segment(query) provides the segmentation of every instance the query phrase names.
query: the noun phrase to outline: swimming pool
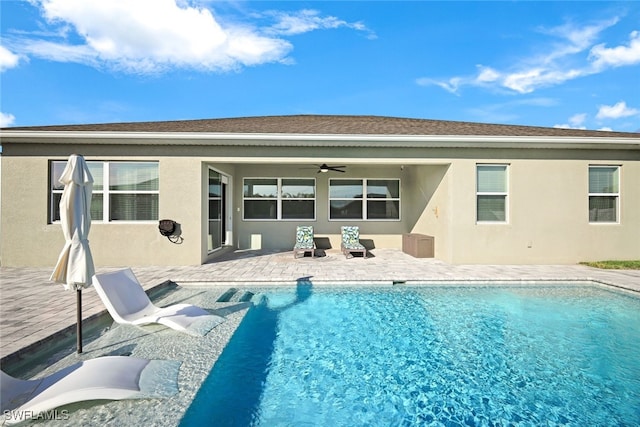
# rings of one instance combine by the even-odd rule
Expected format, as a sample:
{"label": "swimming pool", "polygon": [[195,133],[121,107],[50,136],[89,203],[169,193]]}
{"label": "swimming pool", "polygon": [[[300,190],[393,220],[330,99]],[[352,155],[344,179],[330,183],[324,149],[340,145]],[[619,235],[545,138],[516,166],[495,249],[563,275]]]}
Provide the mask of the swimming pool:
{"label": "swimming pool", "polygon": [[320,288],[301,281],[295,289],[269,290],[254,296],[255,305],[249,310],[180,421],[180,426],[221,425],[301,426],[414,425],[482,426],[487,425],[639,425],[640,415],[640,299],[597,286],[455,286],[352,288]]}

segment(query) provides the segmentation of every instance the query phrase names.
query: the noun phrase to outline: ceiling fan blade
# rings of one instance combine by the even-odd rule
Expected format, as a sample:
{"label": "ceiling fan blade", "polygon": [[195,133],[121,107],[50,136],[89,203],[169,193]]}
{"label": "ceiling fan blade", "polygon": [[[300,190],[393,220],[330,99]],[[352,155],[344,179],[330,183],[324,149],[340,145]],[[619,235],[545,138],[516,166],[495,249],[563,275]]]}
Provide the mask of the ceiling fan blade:
{"label": "ceiling fan blade", "polygon": [[[315,168],[317,168],[317,173],[325,173],[329,171],[339,172],[341,173],[345,173],[345,171],[340,169],[341,168],[346,168],[346,165],[342,165],[338,166],[328,165],[325,163],[322,164],[317,164],[316,163]],[[301,169],[311,169],[313,168],[303,167],[298,168]]]}

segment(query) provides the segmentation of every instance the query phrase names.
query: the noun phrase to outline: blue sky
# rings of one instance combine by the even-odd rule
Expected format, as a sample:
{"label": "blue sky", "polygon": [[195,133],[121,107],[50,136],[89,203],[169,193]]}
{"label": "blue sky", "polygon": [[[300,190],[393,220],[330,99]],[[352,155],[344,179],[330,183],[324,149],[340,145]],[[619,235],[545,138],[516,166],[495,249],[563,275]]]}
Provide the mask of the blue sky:
{"label": "blue sky", "polygon": [[640,132],[640,8],[636,2],[557,2],[307,1],[108,0],[2,0],[0,4],[1,28],[0,59],[0,126],[16,126],[193,119],[269,115],[312,114],[376,115],[479,122]]}

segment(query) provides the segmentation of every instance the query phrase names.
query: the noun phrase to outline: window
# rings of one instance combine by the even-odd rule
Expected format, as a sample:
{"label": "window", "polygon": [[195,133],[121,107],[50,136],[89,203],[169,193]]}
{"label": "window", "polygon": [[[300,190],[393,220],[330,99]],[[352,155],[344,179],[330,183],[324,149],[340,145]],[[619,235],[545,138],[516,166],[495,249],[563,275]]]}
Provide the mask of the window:
{"label": "window", "polygon": [[507,165],[477,165],[477,222],[507,222],[507,197],[508,193],[507,176]]}
{"label": "window", "polygon": [[589,166],[589,222],[594,223],[614,223],[618,222],[619,200],[620,196],[619,189],[619,166]]}
{"label": "window", "polygon": [[315,179],[301,178],[244,178],[243,194],[244,220],[301,220],[306,219],[315,220]]}
{"label": "window", "polygon": [[281,219],[315,219],[315,179],[281,179]]}
{"label": "window", "polygon": [[[92,221],[152,221],[158,219],[158,201],[159,197],[158,184],[158,162],[108,162],[86,161],[94,181],[91,206],[91,213]],[[64,186],[58,182],[66,165],[67,161],[53,161],[50,168],[51,192],[50,221],[54,222],[60,220],[59,204]]]}
{"label": "window", "polygon": [[[50,222],[60,221],[60,214],[59,205],[62,195],[65,186],[59,182],[59,180],[66,166],[67,161],[55,161],[51,162],[50,173],[50,178],[51,182],[50,189]],[[103,219],[103,162],[96,162],[88,161],[86,162],[94,181],[90,211],[92,220],[94,221]]]}
{"label": "window", "polygon": [[400,220],[400,180],[396,179],[329,179],[329,203],[330,211],[329,216],[331,220]]}

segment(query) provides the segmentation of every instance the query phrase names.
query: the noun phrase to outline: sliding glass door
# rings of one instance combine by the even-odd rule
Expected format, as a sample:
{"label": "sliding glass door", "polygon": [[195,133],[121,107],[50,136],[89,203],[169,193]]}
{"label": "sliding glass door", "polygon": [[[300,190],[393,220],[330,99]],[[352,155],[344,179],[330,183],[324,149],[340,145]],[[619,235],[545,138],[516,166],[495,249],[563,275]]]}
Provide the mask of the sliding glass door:
{"label": "sliding glass door", "polygon": [[211,168],[209,168],[208,173],[208,251],[210,252],[219,248],[227,244],[228,228],[227,220],[228,214],[227,208],[228,182],[229,182],[227,177]]}

